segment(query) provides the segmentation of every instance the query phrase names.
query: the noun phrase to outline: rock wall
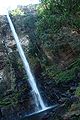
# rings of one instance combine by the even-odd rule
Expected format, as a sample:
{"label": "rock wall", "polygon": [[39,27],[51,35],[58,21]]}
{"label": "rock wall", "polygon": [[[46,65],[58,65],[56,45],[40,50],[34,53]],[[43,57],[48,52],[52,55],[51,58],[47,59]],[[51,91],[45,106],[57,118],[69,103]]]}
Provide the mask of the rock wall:
{"label": "rock wall", "polygon": [[[6,18],[6,16],[1,16],[0,25],[1,23],[0,36],[0,40],[1,38],[0,43],[1,48],[0,51],[1,51],[0,58],[0,76],[1,74],[0,79],[1,77],[0,82],[0,91],[3,91],[0,94],[1,99],[0,100],[0,105],[4,110],[5,112],[5,107],[7,106],[7,109],[11,110],[16,104],[17,108],[17,112],[26,110],[27,107],[27,110],[34,110],[35,103],[31,100],[33,99],[32,94],[30,91],[31,89],[27,82],[27,78],[28,79],[22,64],[22,62],[19,55],[12,33],[9,26],[8,22]],[[27,35],[22,35],[21,37],[20,35],[20,40],[21,44],[23,47],[23,49],[27,47],[28,45],[28,39]],[[14,111],[16,111],[15,108]],[[4,116],[6,116],[5,114]]]}

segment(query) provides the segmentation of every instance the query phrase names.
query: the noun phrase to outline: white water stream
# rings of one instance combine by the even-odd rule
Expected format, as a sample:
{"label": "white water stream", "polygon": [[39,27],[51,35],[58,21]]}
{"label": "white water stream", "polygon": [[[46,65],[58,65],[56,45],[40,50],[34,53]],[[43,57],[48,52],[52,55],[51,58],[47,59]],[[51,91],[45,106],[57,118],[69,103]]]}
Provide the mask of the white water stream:
{"label": "white water stream", "polygon": [[[24,52],[21,45],[17,34],[14,27],[9,15],[9,13],[7,12],[7,17],[10,27],[12,31],[20,56],[22,60],[23,61],[24,67],[27,74],[28,75],[28,77],[29,78],[28,81],[31,87],[32,87],[32,90],[34,93],[35,97],[34,97],[36,105],[38,107],[40,106],[40,108],[38,108],[40,110],[42,109],[42,110],[45,110],[46,108],[45,104],[44,103],[42,99],[38,89],[34,78],[31,72],[29,64],[25,56]],[[40,108],[42,108],[40,109]]]}

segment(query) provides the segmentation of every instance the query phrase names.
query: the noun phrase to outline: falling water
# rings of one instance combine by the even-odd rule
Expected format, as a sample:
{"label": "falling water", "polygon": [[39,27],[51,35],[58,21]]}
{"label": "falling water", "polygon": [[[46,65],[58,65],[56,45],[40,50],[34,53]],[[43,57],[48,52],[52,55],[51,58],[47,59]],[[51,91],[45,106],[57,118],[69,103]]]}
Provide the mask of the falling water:
{"label": "falling water", "polygon": [[[10,18],[8,11],[7,13],[7,18],[11,29],[16,43],[19,53],[24,65],[25,70],[28,76],[29,80],[28,80],[32,88],[32,90],[34,93],[35,97],[33,98],[35,98],[36,106],[39,107],[40,106],[42,110],[45,110],[46,108],[40,94],[38,89],[34,78],[31,72],[29,64],[26,58],[23,50],[21,45],[19,41],[19,39],[16,32],[12,22]],[[38,108],[39,110],[41,109],[39,108]]]}

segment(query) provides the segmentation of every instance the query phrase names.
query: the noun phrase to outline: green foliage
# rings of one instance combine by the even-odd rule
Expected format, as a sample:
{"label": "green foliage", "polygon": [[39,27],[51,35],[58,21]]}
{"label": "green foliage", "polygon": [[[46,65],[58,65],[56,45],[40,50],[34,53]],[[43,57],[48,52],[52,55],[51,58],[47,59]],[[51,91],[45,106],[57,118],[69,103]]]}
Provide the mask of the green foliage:
{"label": "green foliage", "polygon": [[58,82],[63,81],[67,81],[75,79],[76,77],[77,72],[80,71],[80,58],[77,58],[68,68],[67,70],[63,71],[60,70],[56,75],[56,76],[58,80],[57,82],[60,81]]}
{"label": "green foliage", "polygon": [[76,75],[78,71],[79,73],[80,69],[80,58],[77,58],[73,63],[69,65],[69,67],[65,70],[63,70],[59,69],[58,65],[55,64],[51,65],[43,65],[44,70],[43,71],[42,75],[45,76],[46,75],[50,78],[55,79],[56,83],[60,82],[64,82],[65,81],[66,82],[71,80],[76,79]]}
{"label": "green foliage", "polygon": [[80,85],[79,85],[76,90],[75,94],[80,97]]}
{"label": "green foliage", "polygon": [[70,25],[71,27],[78,28],[80,27],[80,17],[79,13],[80,9],[80,1],[78,0],[62,0],[64,1],[60,0],[42,0],[42,2],[38,8],[38,19],[39,17],[37,24],[37,34],[40,39],[40,41],[44,42],[48,41],[53,40],[53,34],[57,32],[58,32],[58,31],[62,26],[66,26]]}
{"label": "green foliage", "polygon": [[[37,61],[40,61],[43,71],[42,74],[44,76],[46,75],[50,77],[51,78],[56,80],[56,82],[64,81],[68,81],[74,79],[75,79],[77,70],[80,70],[80,59],[78,58],[71,64],[68,67],[67,65],[68,69],[64,70],[64,71],[58,68],[58,64],[57,66],[54,62],[50,64],[50,61],[48,61],[48,59],[43,50],[44,48],[48,50],[51,55],[53,55],[55,50],[55,54],[57,54],[56,49],[58,48],[56,47],[58,42],[59,41],[64,39],[63,43],[65,44],[69,36],[65,35],[64,36],[63,30],[61,33],[61,28],[67,26],[68,28],[68,26],[72,29],[77,28],[75,29],[79,29],[80,27],[80,0],[42,0],[42,2],[41,4],[37,6],[37,15],[35,11],[35,14],[34,14],[27,9],[29,11],[25,12],[24,10],[24,14],[22,17],[19,13],[18,17],[17,14],[20,11],[16,11],[15,10],[16,14],[13,11],[12,18],[16,29],[20,34],[22,30],[22,34],[27,34],[29,37],[29,48],[27,53],[29,57],[30,63],[31,65],[35,67]],[[17,16],[16,17],[13,17],[15,14]],[[75,43],[74,41],[73,44]],[[37,45],[38,43],[38,47]],[[47,63],[49,62],[49,64]],[[65,37],[66,36],[68,37]]]}
{"label": "green foliage", "polygon": [[[53,0],[42,0],[42,3],[38,6],[37,10],[38,8],[38,20],[36,24],[37,24],[37,33],[36,33],[39,39],[38,38],[38,42],[39,42],[46,48],[47,48],[53,52],[54,51],[55,51],[57,44],[59,40],[54,37],[55,35],[60,37],[61,36],[63,37],[63,33],[59,35],[56,33],[60,33],[59,32],[63,26],[71,26],[69,27],[79,29],[80,27],[80,14],[79,16],[80,12],[79,13],[80,9],[80,1],[78,0],[55,0],[57,1]],[[76,71],[79,70],[80,70],[80,59],[77,58],[72,64],[68,66],[68,69],[64,70],[65,71],[59,69],[58,66],[54,65],[54,62],[53,65],[49,66],[44,64],[45,72],[43,72],[43,75],[47,75],[51,78],[57,79],[56,80],[56,82],[64,81],[68,81],[76,78]],[[64,40],[64,44],[65,44],[65,40]],[[61,38],[63,39],[65,39],[65,38]]]}
{"label": "green foliage", "polygon": [[1,99],[0,100],[0,107],[6,107],[10,106],[15,105],[18,103],[18,99],[19,93],[17,92],[12,93],[11,95],[5,96]]}
{"label": "green foliage", "polygon": [[60,72],[56,74],[57,81],[55,82],[60,82],[65,81],[65,82],[75,79],[76,75],[75,77],[75,68],[72,69],[63,71],[60,71]]}
{"label": "green foliage", "polygon": [[14,16],[20,15],[24,15],[24,12],[19,8],[16,9],[12,11],[11,10],[11,15]]}

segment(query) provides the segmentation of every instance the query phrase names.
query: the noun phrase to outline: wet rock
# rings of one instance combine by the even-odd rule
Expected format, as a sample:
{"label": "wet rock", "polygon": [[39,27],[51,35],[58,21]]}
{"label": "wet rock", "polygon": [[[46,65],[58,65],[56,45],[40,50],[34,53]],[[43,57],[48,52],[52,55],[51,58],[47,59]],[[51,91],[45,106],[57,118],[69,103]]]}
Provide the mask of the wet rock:
{"label": "wet rock", "polygon": [[64,104],[62,103],[66,102],[67,98],[61,98],[61,100],[60,98],[58,102],[61,104]]}
{"label": "wet rock", "polygon": [[9,41],[7,44],[7,48],[8,47],[12,49],[16,49],[16,44],[14,40],[11,40],[13,41]]}
{"label": "wet rock", "polygon": [[80,79],[80,73],[79,71],[77,75],[78,79]]}
{"label": "wet rock", "polygon": [[49,115],[45,115],[42,119],[43,120],[48,120],[49,119]]}
{"label": "wet rock", "polygon": [[0,107],[0,120],[2,117],[2,112]]}
{"label": "wet rock", "polygon": [[66,113],[63,117],[64,120],[79,120],[80,118],[80,111],[73,111],[75,112],[70,112]]}
{"label": "wet rock", "polygon": [[79,98],[77,96],[73,95],[74,96],[70,96],[72,97],[70,98],[72,102],[78,102],[79,100]]}
{"label": "wet rock", "polygon": [[5,97],[9,95],[12,95],[13,92],[12,89],[10,89],[6,91],[4,95]]}
{"label": "wet rock", "polygon": [[73,93],[76,89],[76,86],[72,86],[69,91],[71,92],[69,93]]}

